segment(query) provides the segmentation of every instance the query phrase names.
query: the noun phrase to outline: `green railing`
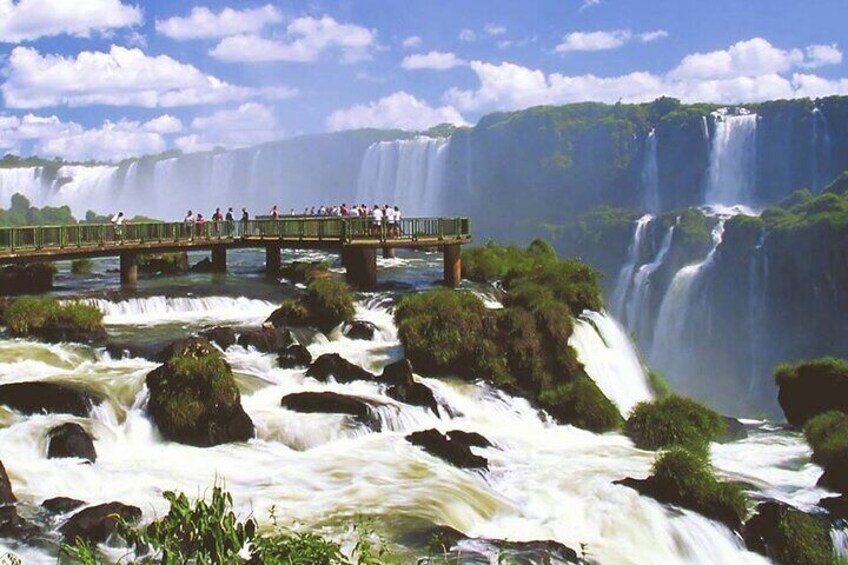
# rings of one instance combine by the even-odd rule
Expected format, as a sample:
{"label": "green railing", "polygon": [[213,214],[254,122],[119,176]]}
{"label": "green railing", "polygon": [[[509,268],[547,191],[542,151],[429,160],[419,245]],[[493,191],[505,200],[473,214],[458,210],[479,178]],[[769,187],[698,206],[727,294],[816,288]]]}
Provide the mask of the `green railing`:
{"label": "green railing", "polygon": [[266,219],[228,222],[207,222],[202,224],[172,223],[128,223],[119,227],[109,224],[81,224],[61,226],[35,226],[0,228],[0,253],[17,253],[31,250],[54,249],[78,249],[142,244],[195,243],[233,242],[241,240],[274,239],[289,241],[321,241],[347,243],[372,241],[377,243],[428,240],[462,240],[470,237],[470,222],[468,218],[404,218],[394,227],[384,223],[376,228],[368,218],[313,217],[282,218],[275,220]]}

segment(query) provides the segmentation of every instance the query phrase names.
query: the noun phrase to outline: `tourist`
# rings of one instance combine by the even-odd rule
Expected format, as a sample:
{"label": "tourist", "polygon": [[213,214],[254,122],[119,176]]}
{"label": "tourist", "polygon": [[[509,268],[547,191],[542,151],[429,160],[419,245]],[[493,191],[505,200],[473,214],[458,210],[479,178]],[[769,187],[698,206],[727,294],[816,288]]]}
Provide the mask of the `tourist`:
{"label": "tourist", "polygon": [[384,212],[383,212],[387,228],[387,233],[388,237],[395,237],[396,227],[396,222],[394,209],[385,204],[384,208]]}
{"label": "tourist", "polygon": [[191,209],[189,209],[184,219],[185,226],[187,235],[189,239],[193,238],[196,219],[194,214]]}
{"label": "tourist", "polygon": [[272,220],[276,220],[279,218],[279,214],[278,207],[279,206],[275,205],[271,208],[270,216]]}
{"label": "tourist", "polygon": [[114,232],[115,238],[121,238],[123,235],[123,231],[122,227],[124,222],[124,212],[119,212],[111,218],[110,222],[114,227]]}
{"label": "tourist", "polygon": [[234,217],[233,208],[229,207],[225,217],[226,225],[226,233],[228,237],[232,237],[234,234],[233,230],[234,226]]}
{"label": "tourist", "polygon": [[372,211],[372,222],[371,226],[372,230],[372,235],[379,237],[380,236],[383,214],[378,204],[375,204]]}
{"label": "tourist", "polygon": [[394,231],[394,237],[400,237],[402,232],[401,227],[401,212],[397,204],[394,208],[394,212],[393,217],[395,226]]}
{"label": "tourist", "polygon": [[219,237],[220,233],[220,224],[223,220],[223,215],[220,208],[216,208],[214,213],[212,215],[211,219],[213,223],[214,235]]}
{"label": "tourist", "polygon": [[242,208],[241,223],[241,236],[244,237],[247,235],[248,224],[249,220],[249,214],[245,207]]}

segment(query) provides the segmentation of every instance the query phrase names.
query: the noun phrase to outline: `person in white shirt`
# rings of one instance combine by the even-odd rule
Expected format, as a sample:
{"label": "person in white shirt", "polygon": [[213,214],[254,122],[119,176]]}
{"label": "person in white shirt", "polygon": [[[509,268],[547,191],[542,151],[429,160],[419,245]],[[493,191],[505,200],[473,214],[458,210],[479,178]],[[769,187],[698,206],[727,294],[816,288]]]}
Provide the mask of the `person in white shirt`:
{"label": "person in white shirt", "polygon": [[114,226],[114,230],[115,236],[119,238],[123,235],[122,231],[122,227],[124,222],[124,216],[123,212],[119,212],[110,219],[110,223]]}
{"label": "person in white shirt", "polygon": [[379,236],[383,217],[383,213],[379,206],[375,204],[372,211],[372,235]]}

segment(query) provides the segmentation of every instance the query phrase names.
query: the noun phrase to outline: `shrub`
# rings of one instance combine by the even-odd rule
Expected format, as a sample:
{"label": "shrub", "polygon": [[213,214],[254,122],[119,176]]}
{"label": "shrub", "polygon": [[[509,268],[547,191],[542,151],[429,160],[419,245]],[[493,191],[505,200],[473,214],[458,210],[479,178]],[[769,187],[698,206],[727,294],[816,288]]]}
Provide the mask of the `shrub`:
{"label": "shrub", "polygon": [[672,389],[667,379],[659,371],[653,370],[649,370],[647,374],[648,383],[657,400],[661,400],[669,398],[672,394]]}
{"label": "shrub", "polygon": [[625,426],[625,432],[640,449],[656,450],[674,446],[685,447],[695,452],[708,453],[709,442],[717,438],[724,432],[726,425],[723,418],[717,413],[694,400],[674,395],[666,399],[649,402],[641,402],[635,406]]}
{"label": "shrub", "polygon": [[6,322],[12,334],[20,336],[31,335],[36,335],[54,326],[64,326],[84,332],[97,330],[102,328],[103,313],[96,306],[74,302],[61,303],[52,297],[34,297],[30,296],[17,299],[8,306],[5,315]]}
{"label": "shrub", "polygon": [[588,376],[582,375],[577,377],[571,382],[555,384],[542,391],[539,398],[542,406],[558,419],[581,428],[600,433],[620,428],[623,420],[616,406],[604,395],[593,381]]}
{"label": "shrub", "polygon": [[304,305],[308,311],[313,322],[321,331],[327,332],[343,322],[351,321],[355,313],[355,309],[352,296],[349,287],[342,281],[330,278],[318,278],[311,281],[308,287]]}
{"label": "shrub", "polygon": [[72,260],[71,267],[71,273],[76,274],[88,274],[92,272],[92,268],[93,264],[92,260],[87,258],[80,259]]}

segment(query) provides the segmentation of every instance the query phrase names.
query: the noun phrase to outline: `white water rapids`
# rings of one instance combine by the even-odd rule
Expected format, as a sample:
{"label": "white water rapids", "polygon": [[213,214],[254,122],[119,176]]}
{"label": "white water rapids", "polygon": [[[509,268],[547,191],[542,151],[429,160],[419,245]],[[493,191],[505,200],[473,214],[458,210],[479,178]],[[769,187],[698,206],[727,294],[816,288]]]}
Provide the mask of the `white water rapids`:
{"label": "white water rapids", "polygon": [[[84,346],[38,344],[20,339],[0,341],[0,383],[37,380],[79,383],[107,396],[107,402],[86,419],[59,415],[23,416],[0,406],[0,453],[24,512],[53,496],[68,496],[96,503],[116,500],[141,507],[146,521],[168,510],[161,493],[169,488],[200,496],[220,480],[233,494],[238,512],[266,521],[272,505],[282,525],[296,527],[325,525],[337,534],[357,514],[373,515],[395,529],[420,523],[450,525],[472,536],[517,540],[556,539],[600,563],[764,563],[763,559],[744,550],[740,540],[725,527],[690,512],[671,509],[612,482],[627,476],[645,477],[655,454],[638,450],[622,434],[596,434],[550,423],[526,402],[479,384],[422,378],[457,416],[439,418],[421,408],[401,404],[385,396],[377,383],[323,384],[304,376],[304,371],[277,369],[274,357],[236,346],[225,352],[241,388],[243,405],[255,423],[258,437],[247,443],[198,448],[163,441],[144,412],[147,395],[144,379],[155,363],[135,358],[117,360]],[[714,447],[718,471],[726,477],[744,479],[780,499],[808,503],[823,494],[814,485],[819,469],[807,462],[809,450],[797,434],[764,433],[735,444]],[[573,342],[589,373],[623,410],[650,396],[636,353],[614,321],[603,314],[586,313],[589,322],[578,322]],[[188,330],[212,323],[252,323],[274,308],[264,301],[220,298],[142,299],[100,304],[110,328],[181,321]],[[375,341],[352,341],[336,330],[326,338],[320,335],[308,346],[313,355],[334,351],[375,372],[402,355],[386,295],[374,294],[358,304],[357,317],[375,323],[380,335]],[[491,471],[480,473],[459,470],[404,441],[405,433],[432,427],[480,432],[498,447],[476,451],[489,459]],[[377,411],[384,431],[376,433],[340,415],[294,413],[279,407],[282,395],[304,390],[331,390],[370,398],[382,405]],[[68,459],[47,460],[45,434],[52,426],[75,420],[94,433],[98,459],[92,466]],[[0,552],[13,551],[33,564],[56,562],[49,552],[0,539]]]}

